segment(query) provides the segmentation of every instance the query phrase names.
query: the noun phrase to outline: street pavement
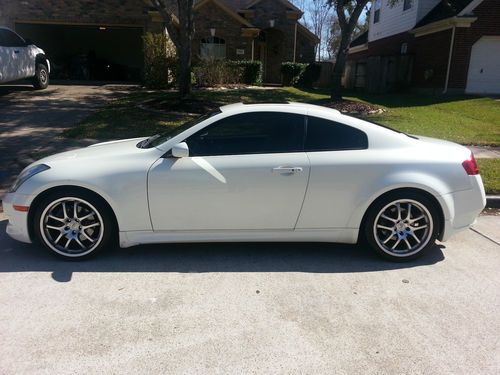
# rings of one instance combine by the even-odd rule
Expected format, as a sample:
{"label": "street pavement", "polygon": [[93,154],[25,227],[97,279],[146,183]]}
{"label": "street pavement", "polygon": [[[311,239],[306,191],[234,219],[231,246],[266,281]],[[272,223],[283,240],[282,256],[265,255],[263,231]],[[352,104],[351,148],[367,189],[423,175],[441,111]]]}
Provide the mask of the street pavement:
{"label": "street pavement", "polygon": [[402,264],[385,262],[363,247],[326,244],[187,244],[144,246],[105,252],[94,259],[82,262],[65,262],[52,257],[37,246],[17,243],[5,235],[6,219],[0,215],[0,374],[210,374],[215,373],[248,374],[500,374],[500,246],[498,242],[499,216],[480,217],[475,229],[462,232],[417,261]]}

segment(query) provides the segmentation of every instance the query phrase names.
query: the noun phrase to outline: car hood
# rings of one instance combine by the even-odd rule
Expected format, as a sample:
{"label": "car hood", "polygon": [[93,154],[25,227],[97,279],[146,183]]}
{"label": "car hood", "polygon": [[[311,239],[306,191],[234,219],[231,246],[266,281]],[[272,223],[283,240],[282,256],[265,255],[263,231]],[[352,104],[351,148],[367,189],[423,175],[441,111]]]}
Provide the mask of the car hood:
{"label": "car hood", "polygon": [[36,164],[44,163],[49,165],[55,163],[63,161],[91,160],[100,160],[113,158],[118,158],[127,155],[144,152],[144,149],[137,148],[137,145],[140,141],[145,139],[145,137],[136,138],[99,143],[91,145],[87,147],[59,153],[42,159],[37,161]]}

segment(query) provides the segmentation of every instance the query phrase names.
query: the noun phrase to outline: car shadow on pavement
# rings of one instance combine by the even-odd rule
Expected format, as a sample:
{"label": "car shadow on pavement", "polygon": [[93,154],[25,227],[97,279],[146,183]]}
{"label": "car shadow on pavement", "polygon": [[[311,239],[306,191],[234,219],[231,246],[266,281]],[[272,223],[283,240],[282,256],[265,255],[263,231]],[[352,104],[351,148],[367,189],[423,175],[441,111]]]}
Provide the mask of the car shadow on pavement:
{"label": "car shadow on pavement", "polygon": [[365,246],[322,243],[227,243],[169,244],[140,246],[124,249],[116,249],[105,251],[91,259],[77,262],[67,261],[52,256],[41,246],[17,242],[8,237],[4,231],[8,220],[2,220],[0,224],[0,272],[50,272],[54,280],[60,282],[70,282],[74,272],[166,272],[189,273],[224,272],[288,272],[335,273],[370,272],[418,267],[438,263],[444,259],[443,246],[438,245],[423,257],[415,261],[404,263],[394,263],[381,259]]}

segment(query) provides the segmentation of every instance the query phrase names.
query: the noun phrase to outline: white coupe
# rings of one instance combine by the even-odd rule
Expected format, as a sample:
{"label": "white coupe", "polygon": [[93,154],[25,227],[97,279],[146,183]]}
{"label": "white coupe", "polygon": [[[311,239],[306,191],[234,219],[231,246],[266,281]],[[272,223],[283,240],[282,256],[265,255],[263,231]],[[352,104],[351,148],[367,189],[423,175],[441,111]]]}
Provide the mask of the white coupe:
{"label": "white coupe", "polygon": [[7,234],[23,242],[40,242],[51,252],[68,259],[80,259],[94,254],[117,242],[123,247],[151,243],[215,241],[321,241],[353,244],[364,240],[383,257],[398,261],[414,259],[433,247],[435,240],[445,241],[454,233],[471,225],[486,204],[483,184],[471,151],[459,145],[444,141],[409,135],[341,114],[333,109],[298,103],[274,104],[232,104],[157,136],[101,143],[82,149],[61,153],[38,161],[24,169],[4,199],[3,206],[9,219]]}

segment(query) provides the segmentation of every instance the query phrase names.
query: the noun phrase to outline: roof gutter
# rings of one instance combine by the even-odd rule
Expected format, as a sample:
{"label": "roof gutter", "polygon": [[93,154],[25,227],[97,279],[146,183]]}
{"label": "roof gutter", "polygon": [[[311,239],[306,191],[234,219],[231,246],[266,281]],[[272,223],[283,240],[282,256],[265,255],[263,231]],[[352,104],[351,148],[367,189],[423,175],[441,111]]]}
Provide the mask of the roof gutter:
{"label": "roof gutter", "polygon": [[471,26],[471,24],[477,20],[477,17],[473,17],[469,16],[465,17],[459,17],[455,16],[442,20],[438,21],[419,27],[409,31],[412,33],[417,37],[418,37],[446,30],[457,27],[463,28],[467,28]]}

